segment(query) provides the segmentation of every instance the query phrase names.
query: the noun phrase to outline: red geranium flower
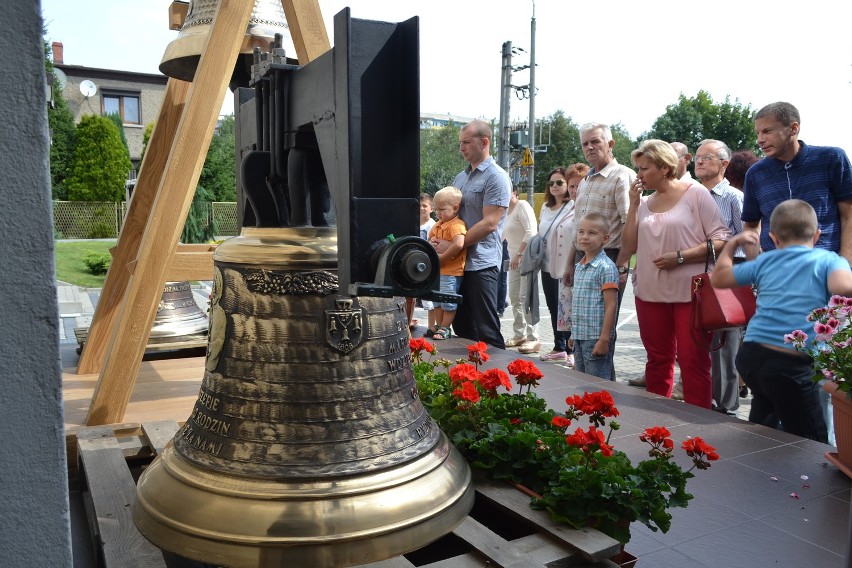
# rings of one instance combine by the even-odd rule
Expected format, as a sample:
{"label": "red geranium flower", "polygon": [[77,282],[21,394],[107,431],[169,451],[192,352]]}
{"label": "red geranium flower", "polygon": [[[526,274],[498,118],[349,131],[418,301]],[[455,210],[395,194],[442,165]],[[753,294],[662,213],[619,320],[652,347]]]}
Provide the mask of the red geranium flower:
{"label": "red geranium flower", "polygon": [[603,456],[613,456],[613,447],[606,443],[606,438],[603,431],[598,430],[595,426],[591,426],[587,432],[580,428],[576,430],[575,434],[566,437],[566,441],[569,445],[579,447],[586,453],[593,453],[596,449],[600,449]]}
{"label": "red geranium flower", "polygon": [[435,349],[434,345],[425,340],[425,339],[421,337],[419,338],[411,338],[409,341],[409,346],[415,361],[420,361],[422,357],[421,353],[424,351],[430,354],[434,353]]}
{"label": "red geranium flower", "polygon": [[487,345],[483,342],[480,341],[472,345],[467,346],[469,361],[473,362],[477,365],[488,361],[490,357],[486,352],[487,350]]}
{"label": "red geranium flower", "polygon": [[685,440],[682,444],[682,447],[693,460],[694,465],[699,469],[707,469],[710,465],[709,461],[714,461],[719,459],[718,453],[716,453],[715,448],[705,443],[701,437],[696,437]]}
{"label": "red geranium flower", "polygon": [[461,382],[476,381],[479,376],[479,371],[474,366],[467,364],[459,364],[449,370],[449,376],[453,384],[456,385]]}
{"label": "red geranium flower", "polygon": [[522,386],[529,385],[534,386],[538,386],[538,380],[542,378],[543,374],[532,361],[525,359],[517,359],[509,364],[507,368],[510,374],[514,375],[517,383]]}
{"label": "red geranium flower", "polygon": [[474,403],[480,401],[480,394],[473,382],[463,382],[461,386],[452,392],[454,397]]}
{"label": "red geranium flower", "polygon": [[551,424],[556,427],[562,429],[566,428],[571,425],[572,421],[565,417],[556,415],[551,419]]}
{"label": "red geranium flower", "polygon": [[658,426],[646,429],[640,436],[640,440],[651,444],[652,448],[649,452],[650,457],[657,457],[671,452],[675,443],[670,438],[671,434],[667,428]]}
{"label": "red geranium flower", "polygon": [[496,390],[500,385],[504,386],[507,390],[511,390],[511,382],[508,375],[504,371],[494,368],[496,369],[490,369],[480,374],[478,381],[481,386],[491,395],[496,396]]}

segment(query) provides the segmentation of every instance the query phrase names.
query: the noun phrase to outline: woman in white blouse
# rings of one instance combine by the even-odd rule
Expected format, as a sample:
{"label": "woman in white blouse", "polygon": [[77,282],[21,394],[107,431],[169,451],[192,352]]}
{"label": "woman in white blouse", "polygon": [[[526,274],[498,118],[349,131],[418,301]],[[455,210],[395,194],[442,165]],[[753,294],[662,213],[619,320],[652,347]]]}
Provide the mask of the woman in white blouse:
{"label": "woman in white blouse", "polygon": [[564,270],[566,243],[560,241],[559,235],[566,232],[570,228],[574,218],[574,203],[568,189],[568,170],[562,166],[551,171],[548,178],[545,200],[541,210],[538,234],[544,237],[546,242],[544,259],[542,265],[541,283],[549,311],[554,339],[553,351],[541,355],[541,360],[563,363],[573,367],[573,353],[569,352],[567,343],[571,332],[560,330],[557,324],[559,304],[559,286]]}

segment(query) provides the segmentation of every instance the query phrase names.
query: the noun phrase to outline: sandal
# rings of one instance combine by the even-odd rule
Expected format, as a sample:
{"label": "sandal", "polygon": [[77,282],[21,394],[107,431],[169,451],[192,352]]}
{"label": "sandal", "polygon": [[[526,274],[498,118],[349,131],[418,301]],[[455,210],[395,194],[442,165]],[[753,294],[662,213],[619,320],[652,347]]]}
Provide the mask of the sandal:
{"label": "sandal", "polygon": [[433,338],[434,335],[436,330],[430,329],[432,328],[427,328],[426,332],[424,333],[424,337],[429,338]]}
{"label": "sandal", "polygon": [[437,327],[432,337],[433,340],[445,340],[451,338],[452,334],[451,330],[447,327],[441,326],[437,326]]}

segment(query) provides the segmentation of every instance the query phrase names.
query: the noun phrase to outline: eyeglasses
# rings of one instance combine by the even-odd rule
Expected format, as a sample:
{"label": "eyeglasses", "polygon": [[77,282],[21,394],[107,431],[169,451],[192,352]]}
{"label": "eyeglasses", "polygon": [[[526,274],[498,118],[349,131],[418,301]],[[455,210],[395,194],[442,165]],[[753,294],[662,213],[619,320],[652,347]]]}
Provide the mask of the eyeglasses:
{"label": "eyeglasses", "polygon": [[707,155],[703,156],[697,156],[693,159],[695,163],[700,163],[712,161],[715,159],[720,159],[716,156],[712,155]]}
{"label": "eyeglasses", "polygon": [[556,180],[554,181],[552,180],[547,182],[547,187],[551,187],[554,185],[561,187],[567,183],[563,180]]}

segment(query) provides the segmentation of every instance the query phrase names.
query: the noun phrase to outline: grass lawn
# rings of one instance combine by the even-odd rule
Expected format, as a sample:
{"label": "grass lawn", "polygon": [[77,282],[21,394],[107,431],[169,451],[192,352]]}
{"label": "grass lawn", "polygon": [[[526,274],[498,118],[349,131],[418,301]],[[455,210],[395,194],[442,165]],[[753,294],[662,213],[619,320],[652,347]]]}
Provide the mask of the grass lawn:
{"label": "grass lawn", "polygon": [[89,241],[83,240],[79,241],[64,241],[55,243],[55,267],[57,280],[86,288],[102,288],[106,275],[95,275],[90,273],[84,259],[89,253],[109,253],[109,249],[115,246],[117,240]]}

